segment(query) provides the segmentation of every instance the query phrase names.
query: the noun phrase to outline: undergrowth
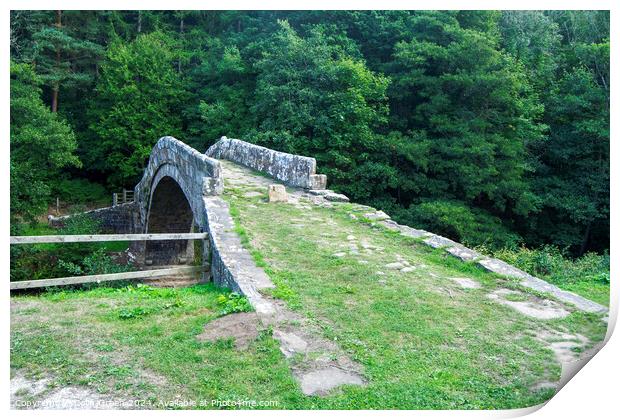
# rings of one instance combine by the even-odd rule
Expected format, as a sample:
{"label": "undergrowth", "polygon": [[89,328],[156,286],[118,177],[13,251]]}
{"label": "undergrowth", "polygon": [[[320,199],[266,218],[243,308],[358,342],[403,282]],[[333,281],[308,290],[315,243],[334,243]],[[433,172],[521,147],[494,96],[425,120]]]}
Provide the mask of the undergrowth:
{"label": "undergrowth", "polygon": [[566,290],[572,291],[606,306],[609,302],[610,280],[610,258],[608,253],[601,255],[589,253],[579,258],[574,259],[567,256],[556,247],[552,246],[545,246],[539,249],[529,249],[524,247],[516,249],[505,249],[494,251],[480,249],[485,253],[490,254],[531,274],[557,285]]}

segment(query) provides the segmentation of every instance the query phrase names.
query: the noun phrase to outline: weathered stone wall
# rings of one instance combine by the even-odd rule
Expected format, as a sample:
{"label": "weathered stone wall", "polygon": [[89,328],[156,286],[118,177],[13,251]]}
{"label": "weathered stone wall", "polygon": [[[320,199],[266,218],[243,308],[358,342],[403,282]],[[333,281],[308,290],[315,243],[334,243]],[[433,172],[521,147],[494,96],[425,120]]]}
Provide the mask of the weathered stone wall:
{"label": "weathered stone wall", "polygon": [[[89,211],[79,214],[84,214],[90,216],[100,224],[103,233],[116,234],[134,233],[137,225],[139,225],[139,218],[136,203],[134,202]],[[72,215],[57,217],[50,215],[48,217],[49,224],[54,227],[63,227],[68,219],[74,216]]]}
{"label": "weathered stone wall", "polygon": [[[220,162],[201,153],[173,137],[161,137],[154,147],[142,179],[134,189],[134,194],[139,216],[135,233],[162,233],[161,229],[173,229],[178,232],[180,227],[163,226],[156,221],[153,225],[149,221],[151,216],[158,218],[168,217],[172,220],[179,216],[178,200],[187,200],[192,218],[182,217],[183,231],[189,233],[194,223],[200,231],[207,232],[206,212],[204,206],[203,196],[216,195],[223,191],[223,182]],[[190,259],[191,247],[186,247],[187,241],[176,244],[134,242],[130,248],[138,263],[177,263]],[[172,181],[182,194],[176,199],[164,199],[163,203],[158,203],[161,198],[156,195],[160,185],[167,184]],[[170,246],[170,252],[166,253],[166,246]],[[155,228],[160,232],[152,232]]]}
{"label": "weathered stone wall", "polygon": [[210,269],[213,280],[218,286],[226,287],[247,297],[260,318],[272,316],[275,312],[274,306],[258,292],[262,289],[266,289],[275,287],[263,269],[257,266],[249,252],[244,248],[238,235],[234,229],[234,222],[230,214],[228,205],[222,198],[215,196],[207,196],[203,198],[205,205],[205,216],[207,220],[211,251],[210,255],[211,261]]}
{"label": "weathered stone wall", "polygon": [[326,187],[327,179],[325,175],[316,174],[316,160],[313,158],[285,153],[252,144],[241,140],[223,137],[206,151],[206,155],[219,159],[226,159],[243,165],[258,171],[264,172],[290,186],[311,189],[322,189]]}
{"label": "weathered stone wall", "polygon": [[203,195],[219,195],[223,190],[223,182],[220,163],[216,160],[206,156],[180,141],[170,136],[160,138],[154,147],[142,179],[134,189],[135,200],[138,204],[141,226],[140,232],[146,233],[148,228],[148,217],[154,191],[157,189],[157,184],[166,177],[172,178],[179,186],[183,192],[189,204],[198,226],[206,226],[206,220],[198,220],[204,213]]}
{"label": "weathered stone wall", "polygon": [[[381,212],[386,216],[377,222],[391,230],[399,231],[402,235],[420,239],[428,246],[438,249],[443,249],[449,254],[466,262],[473,262],[486,270],[502,276],[515,278],[520,281],[521,286],[554,296],[557,300],[573,305],[584,312],[606,313],[608,309],[604,306],[571,292],[565,291],[556,286],[529,274],[501,260],[485,256],[453,240],[422,230],[415,229],[408,226],[398,224],[389,218],[385,213]],[[364,216],[372,220],[372,212]]]}

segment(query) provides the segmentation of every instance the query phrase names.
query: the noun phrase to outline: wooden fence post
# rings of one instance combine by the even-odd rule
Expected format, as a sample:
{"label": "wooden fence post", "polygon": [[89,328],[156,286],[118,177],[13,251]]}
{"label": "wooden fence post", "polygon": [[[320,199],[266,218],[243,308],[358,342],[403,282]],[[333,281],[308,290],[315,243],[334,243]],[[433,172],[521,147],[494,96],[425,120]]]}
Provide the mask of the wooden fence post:
{"label": "wooden fence post", "polygon": [[212,277],[211,268],[211,245],[208,236],[202,240],[202,259],[201,263],[204,270],[201,274],[201,283],[208,283]]}

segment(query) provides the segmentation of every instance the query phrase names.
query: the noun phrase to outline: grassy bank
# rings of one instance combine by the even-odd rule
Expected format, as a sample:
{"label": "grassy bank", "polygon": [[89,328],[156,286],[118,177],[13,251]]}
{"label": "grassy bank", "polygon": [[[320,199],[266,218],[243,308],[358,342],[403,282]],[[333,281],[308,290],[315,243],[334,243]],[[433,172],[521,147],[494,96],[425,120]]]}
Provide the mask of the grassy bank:
{"label": "grassy bank", "polygon": [[[148,287],[99,288],[87,291],[58,291],[34,295],[20,295],[12,298],[11,369],[13,374],[22,374],[31,379],[51,378],[46,393],[68,386],[84,387],[98,396],[123,399],[144,399],[155,408],[165,408],[163,404],[178,398],[210,401],[214,399],[235,399],[240,396],[261,400],[270,398],[293,400],[297,394],[292,378],[274,340],[265,333],[245,352],[235,350],[231,339],[209,344],[195,339],[207,322],[220,316],[222,309],[217,297],[226,292],[211,285],[199,285],[181,289],[159,289]],[[22,399],[34,398],[23,394]]]}
{"label": "grassy bank", "polygon": [[[536,339],[536,332],[549,329],[584,334],[593,342],[601,340],[606,329],[597,317],[576,312],[564,319],[545,321],[532,319],[487,299],[486,295],[500,288],[519,289],[512,281],[498,277],[406,238],[361,222],[363,211],[356,211],[355,205],[341,205],[336,209],[300,206],[266,204],[260,197],[250,197],[251,186],[228,189],[226,196],[233,208],[239,231],[253,252],[258,263],[263,265],[277,286],[273,295],[286,301],[290,307],[311,317],[323,326],[326,335],[339,343],[365,367],[371,383],[364,390],[348,388],[342,396],[324,402],[325,407],[348,407],[355,403],[362,407],[453,408],[497,408],[520,407],[544,401],[552,394],[547,390],[534,390],[541,380],[556,381],[561,370],[550,349]],[[480,284],[480,288],[465,290],[455,285],[454,278],[468,278]],[[406,260],[414,269],[406,274],[387,265]]]}
{"label": "grassy bank", "polygon": [[537,250],[522,248],[515,250],[504,250],[493,252],[494,256],[516,266],[529,273],[537,276],[566,290],[571,291],[603,305],[609,305],[610,289],[610,259],[608,254],[601,255],[590,253],[576,259],[567,257],[554,247],[547,246]]}

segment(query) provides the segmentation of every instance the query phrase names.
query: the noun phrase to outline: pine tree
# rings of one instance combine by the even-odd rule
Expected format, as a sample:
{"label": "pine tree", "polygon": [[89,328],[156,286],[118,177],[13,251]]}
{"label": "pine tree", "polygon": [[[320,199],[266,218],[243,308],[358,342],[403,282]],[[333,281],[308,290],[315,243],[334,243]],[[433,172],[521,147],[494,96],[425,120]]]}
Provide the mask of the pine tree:
{"label": "pine tree", "polygon": [[62,88],[78,88],[92,82],[96,69],[94,62],[103,52],[102,47],[90,41],[72,36],[76,29],[63,24],[63,11],[57,9],[54,13],[54,19],[53,23],[43,26],[32,35],[33,41],[32,61],[36,71],[40,75],[42,82],[51,90],[51,112],[57,112],[59,104],[60,93]]}

